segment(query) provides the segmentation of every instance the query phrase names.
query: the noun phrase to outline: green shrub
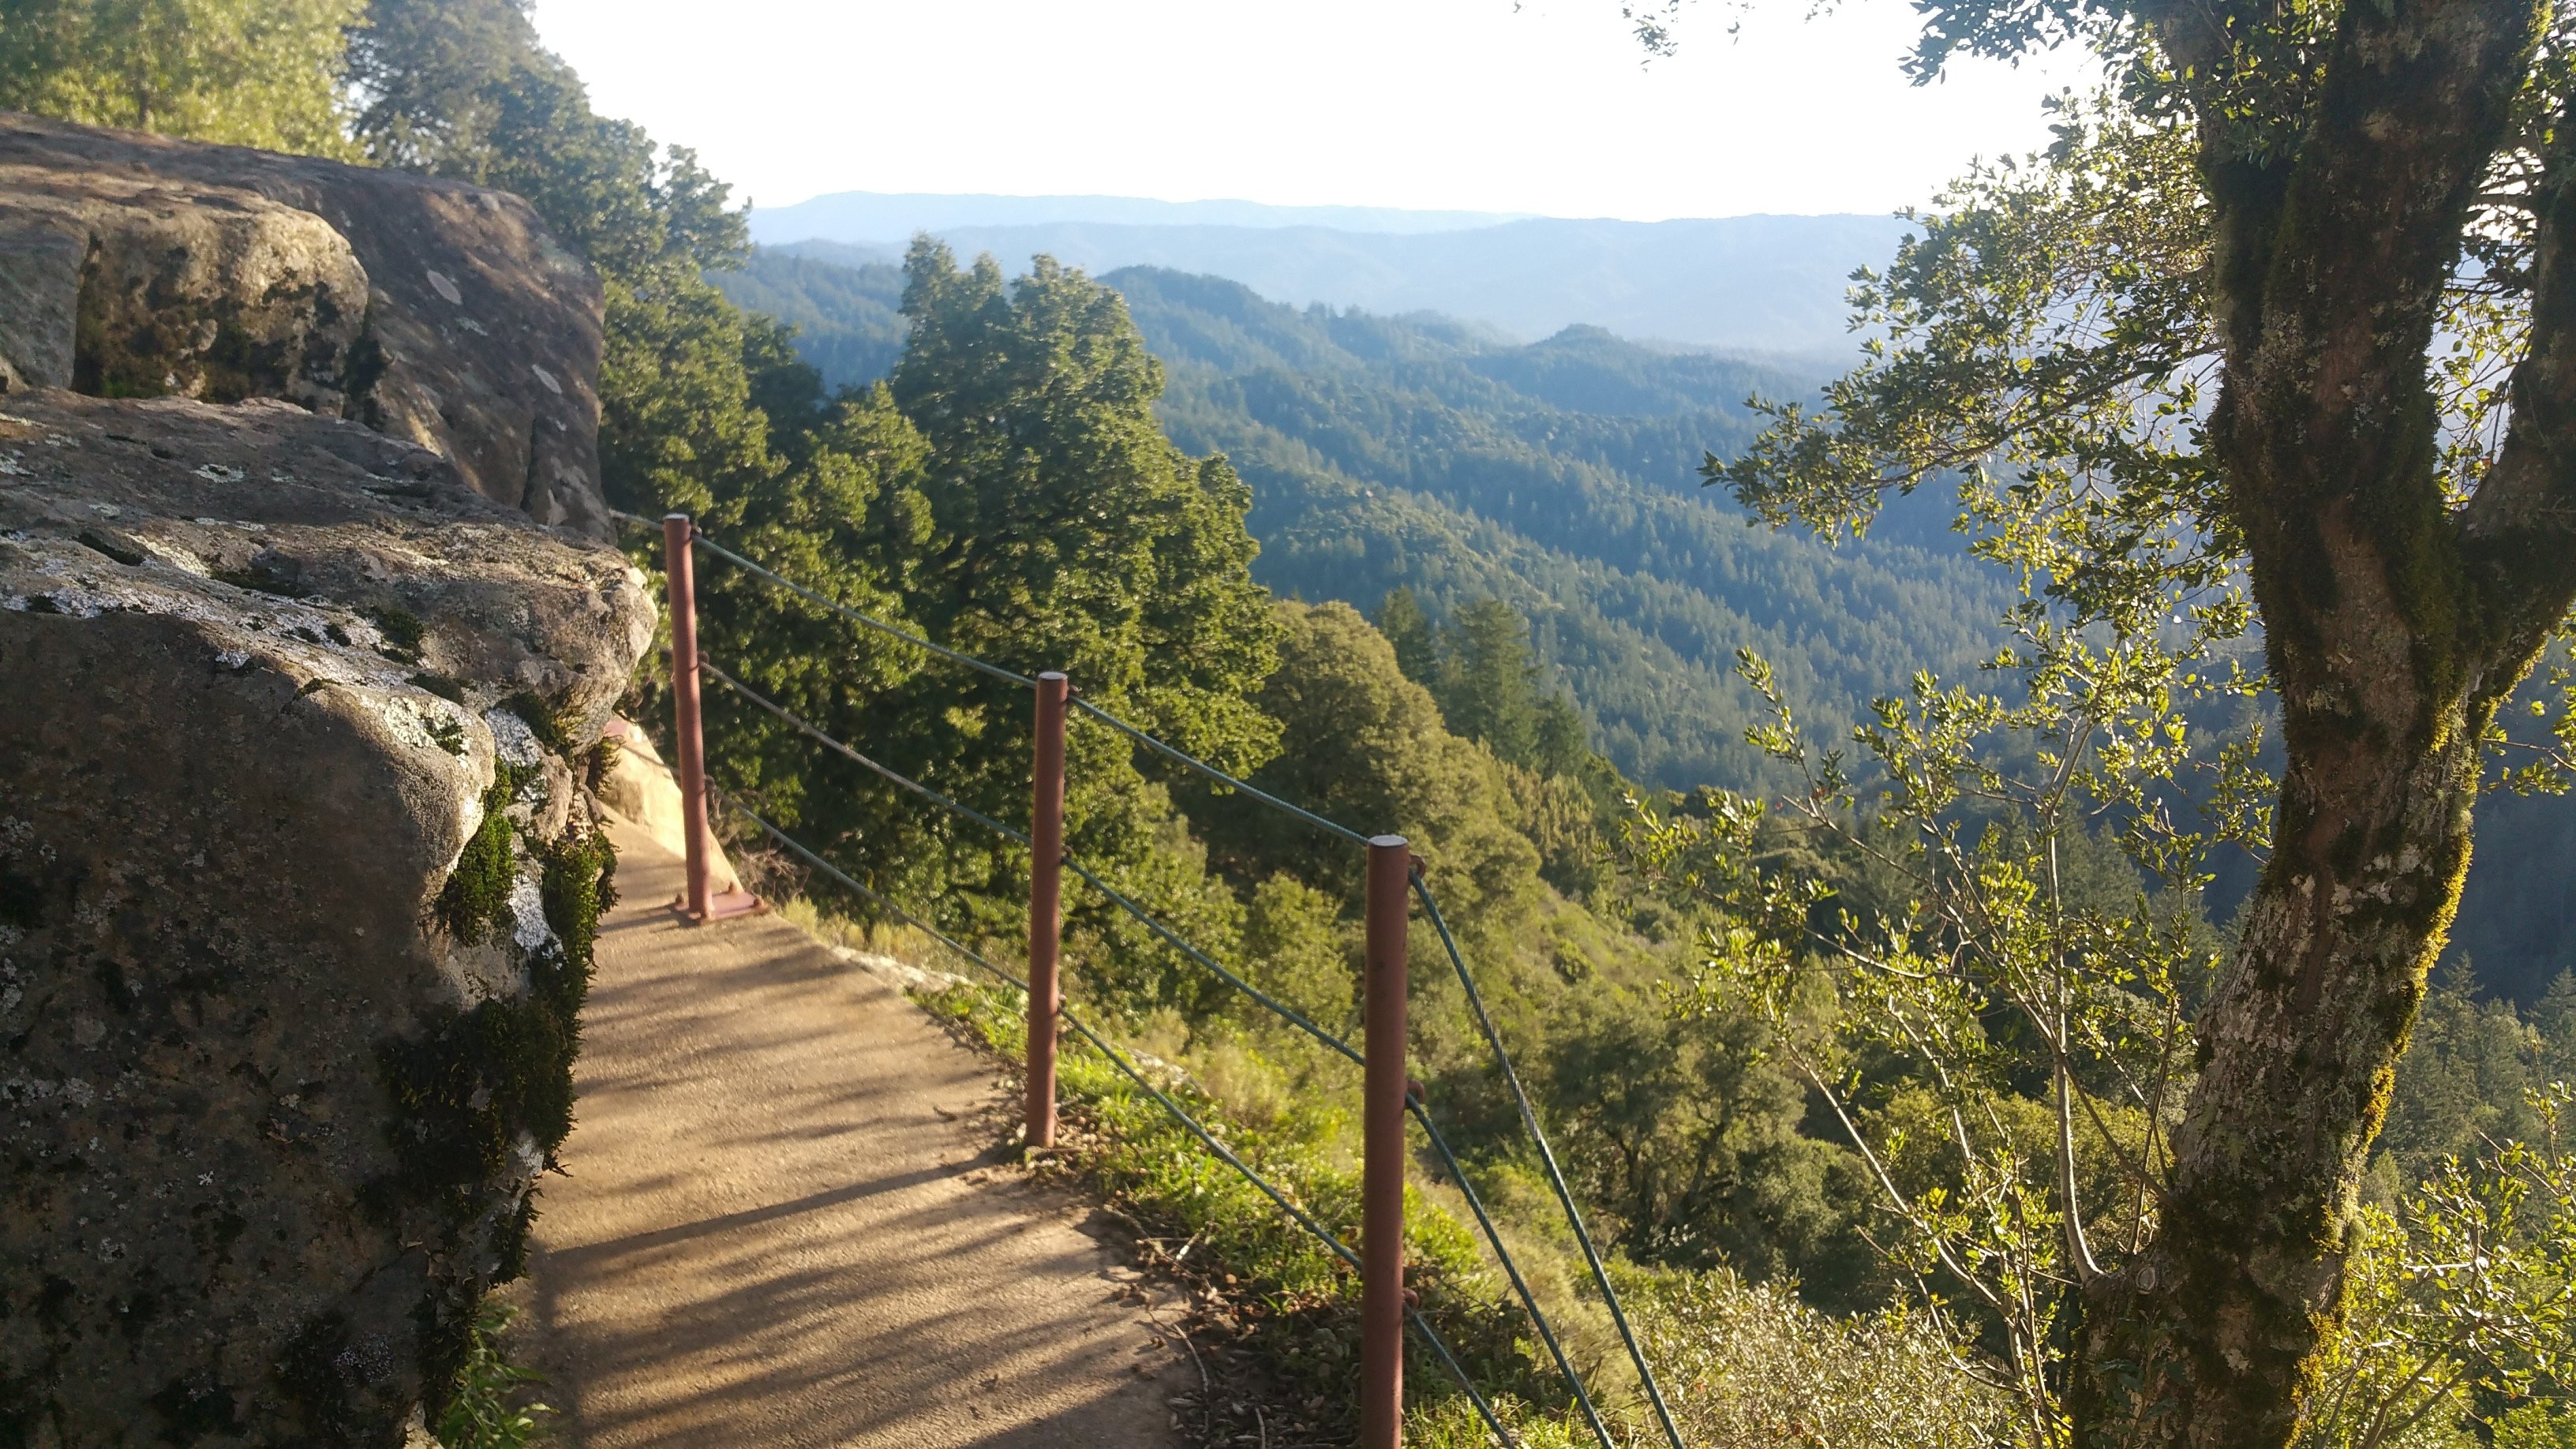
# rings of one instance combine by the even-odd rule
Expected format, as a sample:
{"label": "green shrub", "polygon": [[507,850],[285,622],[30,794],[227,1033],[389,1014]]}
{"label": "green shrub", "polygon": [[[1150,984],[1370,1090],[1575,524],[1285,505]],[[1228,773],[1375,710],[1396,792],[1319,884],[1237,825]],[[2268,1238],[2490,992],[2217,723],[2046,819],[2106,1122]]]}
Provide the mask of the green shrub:
{"label": "green shrub", "polygon": [[509,1449],[546,1442],[551,1437],[538,1417],[556,1412],[543,1403],[526,1401],[525,1388],[543,1382],[542,1376],[508,1362],[499,1343],[516,1312],[510,1306],[487,1299],[477,1312],[455,1390],[432,1430],[443,1449]]}

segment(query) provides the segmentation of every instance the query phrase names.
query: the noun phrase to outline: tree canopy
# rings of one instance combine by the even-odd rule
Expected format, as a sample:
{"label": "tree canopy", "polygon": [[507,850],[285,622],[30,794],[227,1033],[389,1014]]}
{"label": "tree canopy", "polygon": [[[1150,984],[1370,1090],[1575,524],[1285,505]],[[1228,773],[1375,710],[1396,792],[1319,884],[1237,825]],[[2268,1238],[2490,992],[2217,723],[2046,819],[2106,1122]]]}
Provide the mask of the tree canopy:
{"label": "tree canopy", "polygon": [[348,28],[361,19],[367,0],[0,0],[0,107],[40,112],[90,124],[169,132],[211,141],[337,156],[348,155],[337,83]]}

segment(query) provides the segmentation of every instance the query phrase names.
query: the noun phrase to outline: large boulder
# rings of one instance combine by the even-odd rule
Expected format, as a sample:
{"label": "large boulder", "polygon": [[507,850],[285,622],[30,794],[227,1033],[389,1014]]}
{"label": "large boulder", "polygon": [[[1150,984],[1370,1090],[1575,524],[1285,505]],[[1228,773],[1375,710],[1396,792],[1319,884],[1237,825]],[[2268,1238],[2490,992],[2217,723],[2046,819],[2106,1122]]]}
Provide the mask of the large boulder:
{"label": "large boulder", "polygon": [[442,454],[472,490],[537,518],[606,539],[610,524],[598,481],[596,377],[601,353],[602,290],[594,274],[548,235],[526,202],[502,192],[395,171],[93,128],[0,111],[0,390],[54,387],[113,397],[181,396],[222,403],[267,396],[359,421]]}
{"label": "large boulder", "polygon": [[[457,457],[306,407],[333,386],[309,349],[281,364],[296,400],[131,400],[23,388],[0,398],[0,943],[0,1444],[396,1445],[451,1379],[472,1309],[489,1283],[516,1272],[535,1182],[568,1124],[573,1029],[609,861],[580,797],[579,773],[654,628],[653,599],[620,555],[477,495]],[[282,278],[311,299],[347,296],[349,258],[289,212],[224,195],[154,213],[165,235],[252,237],[220,265]],[[474,196],[385,188],[428,211]],[[360,246],[380,328],[391,288]]]}

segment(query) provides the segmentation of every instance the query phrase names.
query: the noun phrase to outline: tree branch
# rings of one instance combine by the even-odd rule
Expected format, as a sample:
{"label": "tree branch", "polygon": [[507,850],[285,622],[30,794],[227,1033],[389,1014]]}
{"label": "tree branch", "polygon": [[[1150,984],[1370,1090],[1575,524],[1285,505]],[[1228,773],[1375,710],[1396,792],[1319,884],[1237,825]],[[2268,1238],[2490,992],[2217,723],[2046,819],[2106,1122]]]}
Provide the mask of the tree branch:
{"label": "tree branch", "polygon": [[2484,691],[2491,699],[2510,687],[2549,630],[2565,615],[2576,586],[2576,570],[2567,565],[2576,542],[2576,133],[2576,115],[2562,108],[2536,200],[2535,276],[2528,351],[2511,382],[2511,422],[2497,462],[2460,517],[2461,546],[2471,583],[2479,592],[2486,649]]}

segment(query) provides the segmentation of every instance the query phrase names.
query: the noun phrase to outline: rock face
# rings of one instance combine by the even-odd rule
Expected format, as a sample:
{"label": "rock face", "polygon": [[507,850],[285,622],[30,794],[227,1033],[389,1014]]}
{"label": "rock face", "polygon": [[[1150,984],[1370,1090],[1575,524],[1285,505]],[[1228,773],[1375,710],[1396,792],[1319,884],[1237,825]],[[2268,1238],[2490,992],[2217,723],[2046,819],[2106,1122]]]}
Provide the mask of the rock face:
{"label": "rock face", "polygon": [[550,238],[525,202],[504,193],[397,172],[87,127],[0,111],[0,393],[47,386],[112,397],[180,396],[216,402],[279,397],[318,412],[354,419],[444,455],[470,489],[539,519],[606,539],[609,525],[596,473],[601,291],[594,275]]}
{"label": "rock face", "polygon": [[[220,232],[235,294],[274,299],[241,335],[303,344],[245,352],[296,401],[131,400],[22,388],[0,398],[0,949],[0,1444],[398,1445],[423,1399],[443,1395],[479,1292],[516,1268],[534,1181],[568,1124],[573,1029],[610,858],[590,828],[576,775],[653,631],[654,602],[623,557],[477,496],[456,459],[305,406],[351,388],[330,358],[362,264],[380,328],[392,293],[364,246],[336,250],[306,212],[231,193],[150,215],[202,265],[198,238]],[[87,275],[133,277],[126,252],[91,242]],[[148,285],[97,311],[150,329]],[[218,348],[202,354],[209,397],[229,388]],[[43,238],[13,254],[56,266],[63,252]],[[441,205],[480,206],[462,189],[421,193]]]}
{"label": "rock face", "polygon": [[[622,719],[612,719],[605,728],[604,763],[592,771],[593,800],[607,813],[627,822],[676,857],[687,854],[683,796],[673,773],[641,726]],[[705,842],[712,889],[718,895],[741,889],[740,879],[718,841]]]}

